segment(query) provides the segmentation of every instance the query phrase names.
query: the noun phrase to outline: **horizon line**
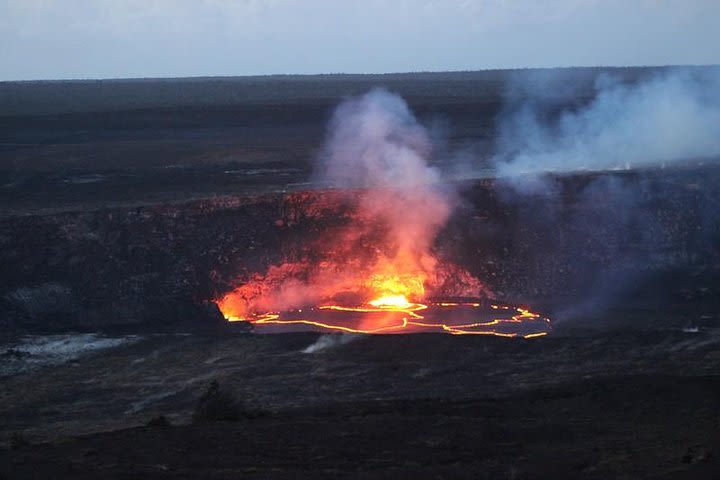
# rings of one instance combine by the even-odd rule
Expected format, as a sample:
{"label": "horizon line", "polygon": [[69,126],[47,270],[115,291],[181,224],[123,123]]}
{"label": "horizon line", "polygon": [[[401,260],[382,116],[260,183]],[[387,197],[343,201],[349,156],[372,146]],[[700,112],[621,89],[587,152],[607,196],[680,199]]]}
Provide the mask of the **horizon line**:
{"label": "horizon line", "polygon": [[282,77],[322,77],[355,76],[393,76],[435,74],[462,74],[488,72],[503,72],[533,70],[560,70],[583,69],[648,69],[655,68],[659,69],[668,68],[719,68],[720,64],[648,64],[644,65],[592,65],[535,67],[489,68],[470,70],[428,70],[385,72],[337,72],[315,73],[280,73],[237,75],[202,75],[170,76],[156,76],[138,77],[134,76],[122,77],[71,77],[0,80],[0,84],[5,83],[30,83],[53,82],[128,81],[146,81],[181,80],[236,79],[247,78],[268,79]]}

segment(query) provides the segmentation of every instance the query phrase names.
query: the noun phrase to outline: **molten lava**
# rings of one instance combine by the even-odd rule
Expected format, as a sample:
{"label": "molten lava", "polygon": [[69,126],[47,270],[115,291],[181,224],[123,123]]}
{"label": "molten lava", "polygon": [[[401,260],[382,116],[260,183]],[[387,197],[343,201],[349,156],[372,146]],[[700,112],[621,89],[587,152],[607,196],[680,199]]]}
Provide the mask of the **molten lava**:
{"label": "molten lava", "polygon": [[255,274],[216,302],[227,320],[251,322],[259,333],[306,331],[381,334],[436,332],[458,335],[489,335],[530,338],[546,335],[550,328],[549,320],[526,309],[493,303],[491,293],[481,282],[461,267],[438,259],[429,248],[417,255],[407,255],[384,235],[376,235],[357,214],[351,223],[329,235],[321,235],[306,245],[307,258],[270,266],[265,274]]}
{"label": "molten lava", "polygon": [[406,309],[412,305],[407,299],[404,295],[388,295],[369,301],[368,304],[374,307],[392,309]]}
{"label": "molten lava", "polygon": [[458,335],[491,335],[505,337],[533,338],[547,335],[551,327],[550,320],[524,308],[478,302],[444,302],[412,303],[400,294],[377,298],[363,305],[352,306],[329,304],[285,311],[255,314],[245,317],[234,316],[225,299],[217,303],[229,321],[246,321],[252,323],[259,333],[273,333],[298,331],[338,332],[364,334],[384,334],[436,332]]}
{"label": "molten lava", "polygon": [[437,332],[458,335],[491,335],[529,338],[546,335],[550,328],[550,321],[526,309],[492,303],[493,295],[482,283],[465,269],[439,257],[417,228],[408,229],[406,224],[397,224],[376,215],[368,215],[364,202],[368,197],[384,199],[385,192],[361,192],[357,203],[323,232],[306,241],[299,252],[291,252],[293,260],[270,266],[264,274],[257,273],[240,282],[239,286],[216,301],[227,320],[251,322],[259,333],[300,331],[339,332],[376,334],[393,333]]}
{"label": "molten lava", "polygon": [[[456,193],[450,185],[441,181],[441,173],[430,164],[433,147],[430,134],[417,120],[402,98],[384,91],[377,90],[342,103],[333,114],[324,148],[314,173],[321,183],[334,187],[333,192],[313,191],[317,198],[340,197],[335,207],[324,203],[322,221],[309,221],[306,229],[288,230],[285,235],[298,235],[301,241],[287,242],[297,247],[284,252],[286,261],[270,266],[264,274],[257,273],[238,281],[239,286],[216,301],[220,309],[230,321],[242,320],[252,323],[259,332],[309,330],[325,332],[383,333],[435,332],[531,338],[547,334],[550,321],[525,309],[493,304],[490,290],[467,270],[444,259],[436,249],[436,241],[457,203]],[[457,298],[472,298],[477,300],[456,302]],[[276,225],[287,225],[286,218]]]}

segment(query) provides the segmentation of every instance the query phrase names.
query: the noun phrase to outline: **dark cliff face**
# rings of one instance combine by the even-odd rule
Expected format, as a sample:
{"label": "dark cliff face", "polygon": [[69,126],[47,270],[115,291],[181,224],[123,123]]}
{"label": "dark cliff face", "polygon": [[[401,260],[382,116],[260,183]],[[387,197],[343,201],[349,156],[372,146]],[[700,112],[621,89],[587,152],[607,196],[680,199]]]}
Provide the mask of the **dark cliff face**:
{"label": "dark cliff face", "polygon": [[[5,331],[92,329],[122,326],[133,329],[182,330],[192,328],[213,328],[224,321],[211,301],[253,274],[297,253],[308,239],[323,234],[325,228],[344,219],[342,195],[334,191],[218,198],[171,205],[6,218],[1,220],[0,249],[0,318]],[[440,256],[464,265],[502,298],[536,303],[558,315],[586,314],[596,308],[608,307],[621,298],[642,304],[657,302],[707,304],[709,311],[717,300],[720,252],[717,220],[720,172],[714,169],[687,171],[662,171],[549,178],[546,190],[527,195],[509,194],[507,186],[490,180],[461,186],[460,206],[435,243]]]}
{"label": "dark cliff face", "polygon": [[[177,329],[179,323],[188,327],[198,327],[223,320],[211,301],[251,273],[264,270],[269,264],[280,259],[284,238],[289,230],[313,231],[313,224],[319,217],[332,218],[312,211],[321,207],[315,195],[295,194],[204,200],[184,204],[9,218],[3,219],[0,240],[0,259],[5,271],[0,280],[2,318],[8,328],[51,330],[74,328],[93,328],[117,325],[134,325],[165,329]],[[316,220],[303,220],[315,214]]]}

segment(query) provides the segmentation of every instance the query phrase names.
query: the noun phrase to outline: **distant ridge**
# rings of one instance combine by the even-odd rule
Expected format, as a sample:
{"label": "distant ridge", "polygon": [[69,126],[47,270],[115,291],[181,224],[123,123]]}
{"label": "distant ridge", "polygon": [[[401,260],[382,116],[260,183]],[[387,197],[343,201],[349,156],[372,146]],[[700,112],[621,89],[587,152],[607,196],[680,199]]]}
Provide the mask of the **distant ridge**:
{"label": "distant ridge", "polygon": [[300,74],[288,74],[282,73],[254,75],[212,75],[168,77],[119,77],[97,78],[93,77],[85,78],[38,79],[18,80],[0,80],[0,84],[13,83],[52,83],[75,82],[94,82],[98,81],[107,82],[166,81],[195,81],[216,80],[220,81],[235,80],[266,80],[281,79],[304,80],[312,79],[382,77],[417,77],[478,75],[509,72],[540,71],[608,71],[653,70],[678,69],[699,69],[720,67],[720,65],[688,65],[654,65],[612,66],[608,65],[567,67],[524,67],[501,69],[496,68],[472,70],[427,71],[416,71],[373,73],[332,72],[322,73]]}
{"label": "distant ridge", "polygon": [[644,76],[675,68],[691,71],[715,70],[717,66],[666,66],[662,67],[592,67],[436,72],[417,72],[374,74],[350,74],[340,73],[309,75],[283,75],[224,77],[140,78],[133,79],[12,81],[0,82],[0,116],[61,114],[185,107],[216,107],[248,104],[301,103],[308,101],[321,101],[334,102],[341,97],[360,93],[374,87],[385,87],[409,98],[471,98],[494,97],[501,93],[508,78],[513,75],[560,72],[571,75],[580,90],[592,88],[596,77],[602,73],[609,73],[631,82]]}

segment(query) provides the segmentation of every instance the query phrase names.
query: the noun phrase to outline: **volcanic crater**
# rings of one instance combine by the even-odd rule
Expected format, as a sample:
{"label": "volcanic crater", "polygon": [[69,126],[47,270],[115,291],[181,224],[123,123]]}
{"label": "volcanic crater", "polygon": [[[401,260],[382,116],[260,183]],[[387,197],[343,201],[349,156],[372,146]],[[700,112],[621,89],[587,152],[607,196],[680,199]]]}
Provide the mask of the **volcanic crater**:
{"label": "volcanic crater", "polygon": [[[717,219],[720,196],[720,169],[714,159],[688,159],[675,165],[534,174],[521,183],[480,170],[464,177],[444,163],[449,150],[480,138],[480,149],[500,135],[491,125],[504,114],[502,89],[511,74],[485,72],[411,76],[334,77],[312,80],[275,79],[237,84],[258,97],[236,104],[160,107],[142,104],[135,110],[103,111],[117,103],[94,84],[75,83],[40,85],[58,104],[72,92],[74,111],[17,112],[1,117],[0,254],[0,340],[0,478],[72,477],[229,478],[252,474],[267,478],[317,477],[412,478],[715,478],[717,473],[720,319],[720,236]],[[108,83],[117,92],[162,88],[168,94],[234,88],[234,80]],[[201,421],[202,401],[219,391],[232,408],[225,421]],[[593,103],[595,83],[588,80],[566,104],[547,109],[549,118]],[[428,127],[435,113],[458,126],[444,148]],[[663,71],[636,69],[627,71],[586,71],[591,81],[600,73],[622,74],[628,85]],[[38,85],[0,85],[22,98]]]}

